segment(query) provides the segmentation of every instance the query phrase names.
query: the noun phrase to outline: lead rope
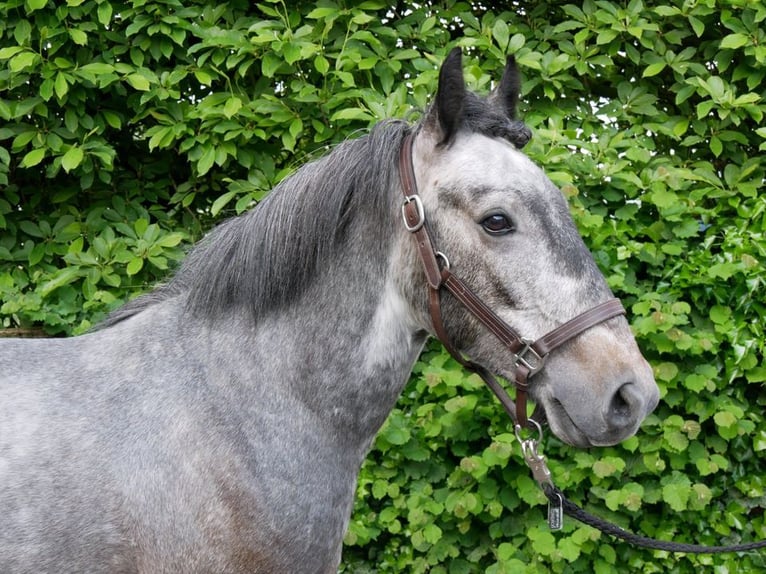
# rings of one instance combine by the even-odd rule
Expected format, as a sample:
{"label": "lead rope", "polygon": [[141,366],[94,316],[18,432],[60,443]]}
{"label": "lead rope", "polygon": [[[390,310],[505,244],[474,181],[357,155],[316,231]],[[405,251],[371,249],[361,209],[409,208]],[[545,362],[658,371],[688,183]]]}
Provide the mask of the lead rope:
{"label": "lead rope", "polygon": [[638,547],[679,553],[708,554],[750,551],[766,547],[766,540],[730,545],[700,545],[659,540],[630,532],[616,525],[589,513],[566,498],[562,491],[554,485],[545,458],[539,451],[542,435],[542,428],[531,420],[537,428],[538,434],[537,438],[522,438],[522,429],[517,425],[515,429],[526,464],[530,469],[534,478],[548,499],[548,524],[551,530],[560,530],[563,526],[563,516],[567,515],[608,535]]}

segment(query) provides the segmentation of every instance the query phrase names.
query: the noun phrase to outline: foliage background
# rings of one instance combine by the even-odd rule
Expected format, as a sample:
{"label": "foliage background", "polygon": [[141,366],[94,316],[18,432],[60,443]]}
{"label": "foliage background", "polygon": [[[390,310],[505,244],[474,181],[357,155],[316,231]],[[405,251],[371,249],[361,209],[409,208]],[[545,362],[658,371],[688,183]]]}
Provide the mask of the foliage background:
{"label": "foliage background", "polygon": [[[216,2],[208,1],[14,0],[0,3],[0,327],[7,333],[78,334],[112,308],[162,279],[183,254],[184,247],[220,218],[244,211],[298,165],[383,118],[423,108],[434,90],[439,62],[454,44],[464,47],[467,82],[485,91],[501,71],[506,53],[514,53],[524,72],[523,112],[535,135],[527,150],[568,196],[578,225],[615,292],[626,303],[638,341],[652,363],[664,399],[637,436],[614,448],[575,450],[549,438],[545,447],[556,482],[572,499],[626,527],[662,538],[710,543],[766,537],[764,518],[764,305],[766,202],[764,195],[766,6],[747,0],[676,0],[493,2],[424,1]],[[549,533],[543,519],[544,500],[523,464],[507,420],[477,379],[465,376],[437,345],[428,347],[361,472],[356,508],[346,540],[342,572],[745,572],[766,569],[762,555],[705,557],[677,556],[628,548],[570,521],[561,533]]]}

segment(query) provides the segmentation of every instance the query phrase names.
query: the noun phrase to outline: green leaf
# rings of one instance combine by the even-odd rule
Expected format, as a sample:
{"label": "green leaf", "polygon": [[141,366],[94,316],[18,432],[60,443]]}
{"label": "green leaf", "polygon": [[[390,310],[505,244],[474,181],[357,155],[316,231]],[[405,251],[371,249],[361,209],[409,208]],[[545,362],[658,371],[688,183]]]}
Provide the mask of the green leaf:
{"label": "green leaf", "polygon": [[54,87],[56,94],[59,99],[63,99],[66,95],[68,91],[68,85],[64,73],[58,72],[54,83]]}
{"label": "green leaf", "polygon": [[135,257],[129,261],[126,267],[126,271],[128,276],[133,276],[140,272],[143,267],[144,263],[143,259],[139,257]]}
{"label": "green leaf", "polygon": [[321,54],[320,54],[315,57],[314,61],[314,65],[317,71],[324,76],[329,71],[330,65],[327,59]]}
{"label": "green leaf", "polygon": [[646,67],[643,72],[642,77],[651,77],[656,75],[660,73],[666,66],[666,62],[658,62],[651,64]]}
{"label": "green leaf", "polygon": [[69,35],[74,43],[83,46],[87,45],[88,41],[87,34],[83,31],[79,29],[75,28],[68,28]]}
{"label": "green leaf", "polygon": [[508,52],[514,54],[518,52],[523,48],[526,43],[526,35],[519,33],[512,35],[508,48]]}
{"label": "green leaf", "polygon": [[750,369],[746,373],[746,378],[749,383],[757,383],[766,382],[766,366],[760,366]]}
{"label": "green leaf", "polygon": [[48,4],[47,0],[25,0],[25,3],[28,8],[30,12],[44,8]]}
{"label": "green leaf", "polygon": [[668,362],[664,362],[655,366],[654,372],[656,377],[664,381],[672,381],[677,375],[679,371],[678,367],[673,363]]}
{"label": "green leaf", "polygon": [[148,91],[150,88],[150,83],[148,79],[142,75],[137,73],[129,74],[125,79],[134,89],[141,91]]}
{"label": "green leaf", "polygon": [[355,107],[348,107],[350,108],[345,108],[338,111],[333,114],[330,119],[331,121],[344,120],[356,120],[371,121],[375,119],[368,111]]}
{"label": "green leaf", "polygon": [[339,9],[336,7],[317,7],[309,12],[306,17],[310,19],[326,19],[333,16],[337,16],[339,13]]}
{"label": "green leaf", "polygon": [[723,152],[723,145],[720,139],[716,136],[711,136],[709,147],[716,157],[720,157]]}
{"label": "green leaf", "polygon": [[119,115],[113,112],[106,110],[102,110],[101,113],[109,126],[116,129],[120,129],[122,126],[122,121]]}
{"label": "green leaf", "polygon": [[242,103],[241,99],[235,96],[228,99],[225,104],[223,110],[224,115],[228,118],[230,118],[236,114],[242,107]]}
{"label": "green leaf", "polygon": [[273,77],[278,69],[282,64],[282,59],[272,52],[267,52],[269,53],[264,54],[261,65],[262,74],[267,77]]}
{"label": "green leaf", "polygon": [[498,18],[495,22],[493,26],[492,33],[498,45],[502,50],[506,50],[508,46],[509,42],[510,34],[508,25],[502,19]]}
{"label": "green leaf", "polygon": [[9,67],[12,72],[19,72],[37,63],[39,56],[37,53],[29,51],[26,51],[19,53],[10,59]]}
{"label": "green leaf", "polygon": [[212,167],[214,163],[216,155],[216,150],[212,145],[208,144],[204,147],[204,151],[197,163],[197,171],[200,176],[206,174]]}
{"label": "green leaf", "polygon": [[705,28],[705,23],[694,16],[689,15],[688,19],[691,26],[696,36],[699,38],[704,34]]}
{"label": "green leaf", "polygon": [[732,314],[731,309],[727,306],[718,305],[714,305],[710,310],[710,317],[713,322],[719,324],[723,324],[728,322]]}
{"label": "green leaf", "polygon": [[115,67],[111,64],[106,63],[102,62],[92,62],[79,67],[79,72],[85,72],[90,74],[99,75],[105,75],[110,74],[115,72]]}
{"label": "green leaf", "polygon": [[11,46],[9,47],[5,47],[0,50],[0,59],[8,59],[17,54],[25,50],[25,48],[21,46]]}
{"label": "green leaf", "polygon": [[714,415],[714,420],[717,425],[721,427],[728,428],[733,427],[737,422],[736,416],[732,413],[728,411],[720,411]]}
{"label": "green leaf", "polygon": [[615,457],[606,457],[597,461],[593,465],[594,474],[599,477],[604,478],[621,471],[624,469],[625,465],[624,461]]}
{"label": "green leaf", "polygon": [[604,29],[598,33],[596,40],[597,45],[601,45],[610,43],[618,36],[618,32],[612,29]]}
{"label": "green leaf", "polygon": [[82,275],[82,270],[78,267],[66,267],[57,271],[56,271],[51,279],[40,285],[39,290],[42,297],[46,297],[59,288],[71,283]]}
{"label": "green leaf", "polygon": [[194,75],[201,84],[207,86],[211,86],[213,82],[213,77],[205,70],[199,69],[194,71]]}
{"label": "green leaf", "polygon": [[99,23],[103,26],[108,26],[111,22],[112,15],[113,11],[112,6],[109,1],[102,1],[98,6],[97,11],[97,15]]}
{"label": "green leaf", "polygon": [[543,530],[541,527],[529,531],[528,535],[532,542],[532,547],[536,553],[542,556],[552,556],[556,550],[556,541],[554,536],[547,530]]}
{"label": "green leaf", "polygon": [[423,534],[425,541],[431,544],[435,544],[441,539],[443,532],[437,525],[433,524],[427,524],[423,530]]}
{"label": "green leaf", "polygon": [[40,238],[46,237],[38,225],[33,222],[25,220],[19,221],[19,228],[27,235],[31,237]]}
{"label": "green leaf", "polygon": [[298,61],[301,57],[301,48],[297,43],[293,42],[286,42],[282,47],[282,54],[285,60],[288,64],[292,64]]}
{"label": "green leaf", "polygon": [[747,35],[739,33],[734,33],[726,36],[721,40],[720,47],[723,49],[736,49],[746,45],[751,42],[750,38]]}
{"label": "green leaf", "polygon": [[37,148],[27,153],[22,159],[20,165],[25,168],[32,167],[37,165],[44,159],[46,151],[45,148]]}
{"label": "green leaf", "polygon": [[673,511],[680,512],[686,510],[689,500],[691,492],[689,479],[682,476],[666,485],[662,488],[662,498]]}
{"label": "green leaf", "polygon": [[236,196],[237,192],[235,191],[229,191],[216,198],[211,207],[211,215],[215,216]]}
{"label": "green leaf", "polygon": [[78,167],[82,163],[84,156],[82,148],[73,145],[62,157],[61,164],[65,171],[69,172]]}

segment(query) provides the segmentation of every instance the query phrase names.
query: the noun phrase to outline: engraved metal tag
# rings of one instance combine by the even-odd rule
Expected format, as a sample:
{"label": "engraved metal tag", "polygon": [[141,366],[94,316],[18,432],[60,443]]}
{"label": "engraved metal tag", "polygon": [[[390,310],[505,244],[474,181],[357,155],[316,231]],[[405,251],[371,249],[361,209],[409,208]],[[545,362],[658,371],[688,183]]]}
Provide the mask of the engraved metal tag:
{"label": "engraved metal tag", "polygon": [[560,494],[556,493],[556,502],[549,501],[548,508],[548,523],[549,527],[553,532],[562,529],[563,525],[563,502]]}

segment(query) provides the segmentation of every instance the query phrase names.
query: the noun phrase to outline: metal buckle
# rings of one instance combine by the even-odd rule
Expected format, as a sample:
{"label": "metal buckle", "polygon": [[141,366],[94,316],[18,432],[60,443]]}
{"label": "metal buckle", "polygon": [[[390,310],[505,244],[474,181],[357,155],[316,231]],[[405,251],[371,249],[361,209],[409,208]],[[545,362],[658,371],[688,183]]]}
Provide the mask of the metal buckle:
{"label": "metal buckle", "polygon": [[[532,346],[535,342],[533,340],[526,338],[521,338],[521,342],[525,345],[519,352],[514,355],[513,367],[517,367],[520,363],[530,371],[528,376],[532,376],[542,368],[545,360],[545,356],[542,356],[536,352]],[[532,363],[527,358],[528,354],[532,356]]]}
{"label": "metal buckle", "polygon": [[[402,213],[405,227],[409,232],[413,233],[422,228],[425,222],[425,215],[423,203],[419,195],[410,195],[405,197],[405,200],[402,206]],[[406,208],[411,202],[415,202],[416,212],[418,216],[418,220],[414,225],[410,225],[408,221]]]}

